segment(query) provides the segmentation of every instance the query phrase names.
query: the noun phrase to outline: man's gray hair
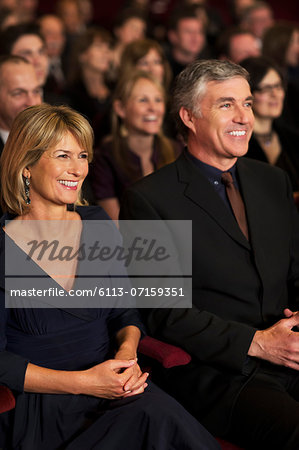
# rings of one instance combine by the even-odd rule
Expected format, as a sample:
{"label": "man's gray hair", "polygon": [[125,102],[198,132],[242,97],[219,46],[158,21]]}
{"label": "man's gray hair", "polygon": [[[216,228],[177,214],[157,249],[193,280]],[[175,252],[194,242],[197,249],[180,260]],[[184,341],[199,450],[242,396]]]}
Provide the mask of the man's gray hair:
{"label": "man's gray hair", "polygon": [[234,77],[241,77],[248,81],[249,81],[249,74],[244,68],[239,65],[226,60],[219,60],[214,59],[210,60],[197,60],[189,65],[176,77],[172,97],[172,113],[177,125],[178,130],[186,140],[189,130],[184,124],[179,116],[179,112],[182,107],[184,107],[193,113],[195,116],[200,117],[201,113],[200,108],[200,104],[204,95],[205,95],[207,83],[212,81],[221,82],[228,80]]}

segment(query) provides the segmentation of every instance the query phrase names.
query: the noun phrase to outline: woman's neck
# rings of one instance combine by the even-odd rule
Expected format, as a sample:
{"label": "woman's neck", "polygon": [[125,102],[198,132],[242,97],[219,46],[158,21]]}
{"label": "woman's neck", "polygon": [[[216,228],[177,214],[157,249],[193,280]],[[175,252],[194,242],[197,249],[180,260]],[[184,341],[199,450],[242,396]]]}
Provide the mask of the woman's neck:
{"label": "woman's neck", "polygon": [[264,119],[256,117],[255,116],[254,128],[254,132],[258,134],[269,134],[272,132],[272,128],[273,120],[271,119]]}
{"label": "woman's neck", "polygon": [[152,135],[145,135],[129,134],[128,139],[128,145],[131,151],[138,155],[139,157],[143,158],[148,156],[149,157],[152,155],[154,142],[154,136]]}
{"label": "woman's neck", "polygon": [[78,214],[67,210],[67,206],[65,205],[62,206],[58,205],[53,205],[49,207],[45,207],[41,206],[35,207],[32,205],[28,213],[18,217],[17,219],[24,220],[38,220],[42,221],[53,220],[75,220],[78,218]]}

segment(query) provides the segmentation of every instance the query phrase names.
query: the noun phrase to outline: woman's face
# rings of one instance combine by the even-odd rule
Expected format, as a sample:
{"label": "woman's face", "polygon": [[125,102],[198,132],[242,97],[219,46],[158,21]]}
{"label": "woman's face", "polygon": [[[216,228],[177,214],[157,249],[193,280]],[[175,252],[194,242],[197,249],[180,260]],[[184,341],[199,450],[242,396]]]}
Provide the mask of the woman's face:
{"label": "woman's face", "polygon": [[285,94],[283,86],[282,81],[279,75],[274,69],[270,69],[259,84],[258,89],[254,93],[254,101],[253,105],[254,115],[259,118],[267,118],[274,119],[280,116],[282,111]]}
{"label": "woman's face", "polygon": [[295,30],[292,35],[288,49],[286,55],[286,63],[288,66],[295,67],[299,65],[299,30]]}
{"label": "woman's face", "polygon": [[157,50],[153,48],[154,49],[150,49],[148,53],[136,63],[136,68],[152,74],[161,84],[163,83],[164,75],[164,68],[162,59]]}
{"label": "woman's face", "polygon": [[91,45],[85,52],[80,55],[80,61],[83,67],[87,67],[94,70],[94,71],[102,73],[107,71],[109,67],[111,59],[111,52],[109,44],[99,39],[95,39]]}
{"label": "woman's face", "polygon": [[141,39],[145,37],[146,26],[145,22],[141,19],[136,17],[131,17],[133,18],[128,19],[123,25],[115,30],[115,34],[116,34],[119,41],[126,45],[135,40]]}
{"label": "woman's face", "polygon": [[163,121],[165,110],[165,104],[163,94],[153,82],[144,78],[140,78],[135,84],[129,97],[125,104],[119,106],[119,110],[117,112],[124,121],[129,133],[133,134],[150,135],[155,135],[160,131]]}
{"label": "woman's face", "polygon": [[40,38],[38,35],[24,35],[17,40],[14,44],[11,52],[13,55],[22,56],[27,60],[34,66],[36,73],[38,81],[42,86],[45,82],[48,74],[49,62],[44,42]]}
{"label": "woman's face", "polygon": [[31,167],[24,169],[23,175],[30,177],[30,194],[31,204],[35,207],[47,207],[55,205],[65,206],[76,202],[83,182],[88,172],[88,154],[86,150],[82,148],[71,133],[67,132],[61,141],[55,147],[44,152],[42,156],[36,164]]}

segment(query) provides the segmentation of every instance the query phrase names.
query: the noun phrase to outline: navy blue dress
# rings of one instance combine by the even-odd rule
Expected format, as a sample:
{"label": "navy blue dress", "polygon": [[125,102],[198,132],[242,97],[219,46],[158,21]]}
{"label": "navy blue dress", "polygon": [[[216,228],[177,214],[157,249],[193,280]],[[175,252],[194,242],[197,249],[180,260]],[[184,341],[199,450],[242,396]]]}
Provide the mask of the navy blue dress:
{"label": "navy blue dress", "polygon": [[[28,362],[52,369],[70,370],[83,370],[111,358],[111,341],[116,332],[125,326],[134,325],[142,329],[138,314],[134,309],[101,309],[25,308],[5,309],[4,278],[4,232],[2,228],[7,217],[3,216],[0,231],[1,267],[0,316],[0,382],[13,390],[16,397],[16,406],[14,410],[0,415],[0,448],[29,450],[86,449],[116,450],[125,448],[129,450],[148,449],[164,450],[205,449],[219,449],[218,444],[206,430],[177,402],[151,383],[143,394],[124,399],[108,400],[85,395],[24,393],[23,389],[25,372]],[[83,220],[107,219],[106,214],[98,207],[81,207],[77,210]]]}

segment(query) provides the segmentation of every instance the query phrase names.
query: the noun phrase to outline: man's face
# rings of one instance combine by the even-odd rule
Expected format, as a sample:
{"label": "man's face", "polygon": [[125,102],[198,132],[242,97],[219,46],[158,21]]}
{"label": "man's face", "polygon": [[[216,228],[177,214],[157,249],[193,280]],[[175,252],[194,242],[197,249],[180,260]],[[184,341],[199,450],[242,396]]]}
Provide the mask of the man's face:
{"label": "man's face", "polygon": [[208,82],[206,88],[206,92],[200,104],[201,117],[197,117],[193,114],[189,115],[190,119],[189,123],[184,122],[190,128],[188,144],[190,152],[204,162],[225,171],[235,163],[237,157],[245,155],[248,149],[248,143],[252,133],[254,118],[252,110],[252,97],[248,83],[243,77],[235,77],[223,82]]}
{"label": "man's face", "polygon": [[46,52],[45,44],[38,35],[29,35],[22,35],[13,45],[11,53],[14,55],[21,56],[30,62],[34,66],[39,83],[43,85],[45,83],[48,73],[49,65],[49,61]]}
{"label": "man's face", "polygon": [[0,128],[9,131],[17,114],[30,106],[37,105],[42,103],[42,88],[38,82],[34,68],[31,64],[21,63],[17,64],[8,62],[1,67],[0,72]]}
{"label": "man's face", "polygon": [[197,56],[203,49],[205,45],[205,35],[202,23],[198,19],[194,18],[187,18],[179,21],[176,32],[172,32],[172,42],[177,49],[186,54],[191,55]]}
{"label": "man's face", "polygon": [[262,38],[266,30],[274,24],[274,21],[272,12],[268,7],[264,7],[262,8],[256,9],[256,10],[252,12],[250,17],[248,21],[248,27],[251,32],[258,38]]}
{"label": "man's face", "polygon": [[49,57],[60,57],[63,51],[65,43],[65,39],[64,28],[62,21],[57,17],[51,15],[43,17],[40,21],[40,26],[41,32],[45,40],[46,45],[46,49]]}
{"label": "man's face", "polygon": [[232,37],[230,43],[230,53],[229,58],[232,62],[239,63],[244,59],[248,57],[255,57],[260,56],[261,52],[256,38],[250,34],[241,34]]}

